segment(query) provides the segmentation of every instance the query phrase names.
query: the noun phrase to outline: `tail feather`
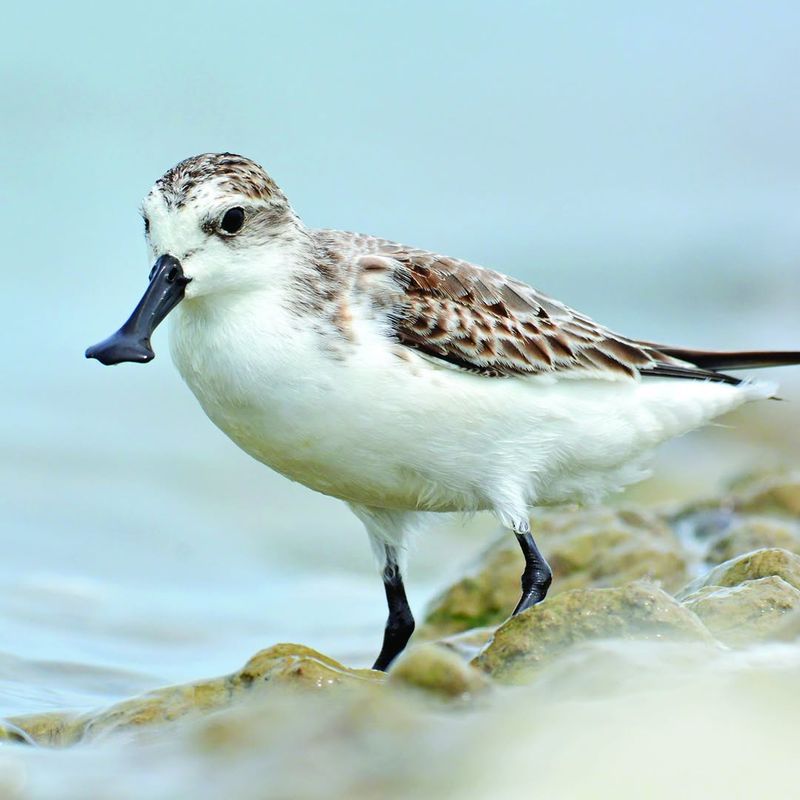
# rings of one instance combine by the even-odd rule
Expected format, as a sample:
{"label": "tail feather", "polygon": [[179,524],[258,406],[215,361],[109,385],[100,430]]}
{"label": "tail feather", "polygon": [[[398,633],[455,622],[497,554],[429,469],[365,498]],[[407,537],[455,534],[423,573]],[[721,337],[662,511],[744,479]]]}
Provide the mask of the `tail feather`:
{"label": "tail feather", "polygon": [[661,345],[649,342],[636,342],[649,350],[655,361],[650,367],[639,368],[640,374],[647,375],[698,380],[707,380],[735,385],[746,384],[745,380],[727,374],[722,370],[734,370],[796,365],[800,364],[800,351],[736,351],[732,352],[700,350]]}
{"label": "tail feather", "polygon": [[662,377],[669,377],[696,380],[707,380],[734,385],[740,385],[743,381],[739,378],[709,369],[703,369],[689,363],[685,365],[673,364],[657,364],[653,366],[639,369],[640,374]]}
{"label": "tail feather", "polygon": [[800,364],[800,351],[748,351],[728,352],[697,350],[654,345],[658,351],[673,358],[678,359],[708,370],[732,370],[786,366]]}

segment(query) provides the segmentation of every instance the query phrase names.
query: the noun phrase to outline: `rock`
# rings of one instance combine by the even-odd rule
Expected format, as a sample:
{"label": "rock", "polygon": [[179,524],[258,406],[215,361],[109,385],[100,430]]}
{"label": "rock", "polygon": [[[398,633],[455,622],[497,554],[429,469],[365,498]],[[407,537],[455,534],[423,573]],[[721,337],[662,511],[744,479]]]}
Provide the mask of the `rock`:
{"label": "rock", "polygon": [[457,654],[463,659],[468,661],[474,658],[487,643],[491,639],[496,629],[495,625],[486,627],[476,628],[459,633],[437,640],[437,643],[449,649]]}
{"label": "rock", "polygon": [[772,633],[770,638],[779,641],[789,641],[793,642],[800,639],[800,608],[788,613],[782,618],[781,623]]}
{"label": "rock", "polygon": [[681,599],[685,599],[705,586],[721,587],[731,587],[747,581],[773,576],[778,576],[794,587],[800,589],[800,556],[782,548],[766,548],[747,553],[720,564],[705,575],[692,582],[676,595]]}
{"label": "rock", "polygon": [[402,655],[391,669],[388,676],[388,685],[418,689],[446,699],[459,699],[483,692],[488,688],[488,680],[484,674],[467,663],[454,652],[439,644],[427,643],[412,647]]}
{"label": "rock", "polygon": [[6,741],[29,744],[40,744],[52,746],[65,746],[73,744],[81,740],[84,732],[87,715],[81,715],[71,712],[54,711],[21,715],[13,717],[0,721],[0,742]]}
{"label": "rock", "polygon": [[745,581],[732,587],[714,586],[705,586],[684,599],[684,605],[696,614],[714,635],[724,643],[733,646],[745,645],[757,640],[781,638],[788,612],[800,609],[800,590],[779,577],[772,576]]}
{"label": "rock", "polygon": [[707,497],[687,503],[678,503],[663,509],[671,524],[680,528],[682,533],[688,532],[694,538],[702,540],[724,532],[739,520],[754,515],[763,517],[800,518],[800,471],[792,472],[763,471],[739,477],[730,483],[727,490],[719,496]]}
{"label": "rock", "polygon": [[577,643],[589,640],[610,638],[660,640],[668,639],[712,642],[713,638],[698,617],[661,589],[639,580],[619,588],[605,589],[594,588],[574,590],[563,593],[512,618],[498,628],[493,638],[473,664],[503,683],[522,683],[527,681],[536,670]]}
{"label": "rock", "polygon": [[430,603],[424,621],[417,634],[417,639],[437,638],[451,634],[494,625],[500,622],[508,616],[518,600],[520,592],[520,577],[523,566],[522,556],[512,535],[506,534],[487,548],[466,575],[448,588]]}
{"label": "rock", "polygon": [[282,685],[290,684],[306,688],[314,688],[321,689],[345,683],[350,684],[367,682],[372,683],[381,683],[384,678],[384,674],[368,669],[350,669],[335,660],[303,645],[291,644],[278,644],[259,652],[249,660],[241,670],[227,678],[234,687],[248,688],[259,683],[277,682]]}
{"label": "rock", "polygon": [[729,560],[739,555],[763,548],[779,548],[800,554],[800,524],[788,519],[751,515],[742,516],[734,515],[731,520],[729,526],[711,541],[706,557],[707,562],[718,564]]}
{"label": "rock", "polygon": [[[492,693],[464,713],[463,705],[434,702],[425,692],[391,691],[381,683],[361,682],[332,691],[283,691],[252,693],[244,701],[174,726],[151,729],[134,741],[109,742],[66,753],[37,752],[34,748],[4,747],[0,756],[0,798],[64,800],[111,798],[264,800],[268,798],[385,799],[451,797],[566,800],[585,798],[705,800],[709,797],[790,797],[797,782],[796,733],[800,702],[796,689],[800,660],[800,644],[750,657],[708,644],[619,640],[589,641],[550,663],[530,686]],[[11,781],[20,787],[14,794],[7,787]]]}
{"label": "rock", "polygon": [[757,478],[750,482],[741,482],[732,494],[730,502],[736,511],[763,514],[776,514],[790,516],[796,518],[800,517],[800,472],[789,472],[789,473]]}
{"label": "rock", "polygon": [[383,674],[367,669],[350,669],[308,647],[291,644],[279,644],[258,653],[240,670],[224,677],[160,689],[116,704],[105,710],[81,715],[55,712],[19,716],[9,719],[6,726],[0,723],[0,738],[18,741],[25,736],[39,744],[64,745],[106,734],[112,731],[169,722],[194,713],[211,711],[226,707],[246,693],[277,687],[294,687],[310,690],[326,690],[343,684],[358,685],[381,683],[384,679]]}
{"label": "rock", "polygon": [[[643,578],[661,582],[668,590],[677,589],[686,581],[688,558],[678,539],[666,522],[654,513],[597,508],[570,509],[537,512],[531,523],[537,542],[553,568],[554,576],[550,597],[575,588],[612,586]],[[479,558],[467,575],[447,589],[430,604],[419,638],[435,638],[470,629],[498,624],[508,617],[518,601],[523,559],[513,535],[504,532]]]}
{"label": "rock", "polygon": [[654,513],[629,510],[614,510],[598,508],[567,512],[553,512],[543,529],[542,546],[547,549],[555,580],[559,582],[556,593],[576,588],[613,586],[644,578],[662,583],[668,588],[678,588],[686,576],[687,558],[679,542],[666,522]]}

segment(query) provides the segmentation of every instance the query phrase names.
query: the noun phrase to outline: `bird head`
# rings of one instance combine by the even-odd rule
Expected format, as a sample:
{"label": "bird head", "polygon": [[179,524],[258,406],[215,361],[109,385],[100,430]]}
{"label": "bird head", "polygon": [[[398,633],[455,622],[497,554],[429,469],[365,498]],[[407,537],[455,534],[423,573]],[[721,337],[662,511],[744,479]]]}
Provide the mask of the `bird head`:
{"label": "bird head", "polygon": [[128,320],[115,334],[85,351],[87,356],[111,365],[127,361],[145,363],[155,357],[149,340],[156,327],[179,302],[219,293],[251,291],[274,286],[287,277],[287,266],[293,252],[299,252],[307,242],[306,232],[281,191],[259,164],[242,156],[225,153],[197,155],[181,162],[158,179],[143,201],[141,210],[152,263],[147,289]]}

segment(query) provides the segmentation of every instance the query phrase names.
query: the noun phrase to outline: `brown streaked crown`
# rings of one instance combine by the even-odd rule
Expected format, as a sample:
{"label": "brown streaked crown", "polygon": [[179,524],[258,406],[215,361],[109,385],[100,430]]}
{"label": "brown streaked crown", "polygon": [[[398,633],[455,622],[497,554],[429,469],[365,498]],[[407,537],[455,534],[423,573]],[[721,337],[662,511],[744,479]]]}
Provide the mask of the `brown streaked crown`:
{"label": "brown streaked crown", "polygon": [[179,208],[196,195],[199,187],[210,180],[215,181],[218,186],[253,200],[283,204],[287,204],[287,200],[279,188],[259,164],[243,156],[227,153],[206,153],[187,158],[168,171],[156,182],[156,186],[163,195],[169,206]]}

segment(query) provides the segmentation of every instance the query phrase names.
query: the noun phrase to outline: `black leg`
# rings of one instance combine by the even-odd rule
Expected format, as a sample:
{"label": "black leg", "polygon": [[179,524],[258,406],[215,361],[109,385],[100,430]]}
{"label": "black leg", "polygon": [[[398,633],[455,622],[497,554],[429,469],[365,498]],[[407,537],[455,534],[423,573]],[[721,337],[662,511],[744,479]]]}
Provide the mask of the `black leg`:
{"label": "black leg", "polygon": [[383,579],[389,612],[384,635],[383,646],[373,668],[384,672],[395,658],[402,652],[414,630],[415,624],[406,596],[401,573],[397,563],[394,548],[386,546],[385,550],[386,554],[386,560],[383,572]]}
{"label": "black leg", "polygon": [[516,537],[525,558],[525,567],[521,577],[522,596],[511,616],[513,616],[542,601],[545,597],[552,581],[552,572],[547,562],[540,552],[529,530],[524,532],[515,532]]}

